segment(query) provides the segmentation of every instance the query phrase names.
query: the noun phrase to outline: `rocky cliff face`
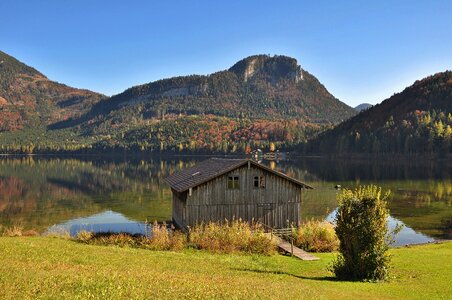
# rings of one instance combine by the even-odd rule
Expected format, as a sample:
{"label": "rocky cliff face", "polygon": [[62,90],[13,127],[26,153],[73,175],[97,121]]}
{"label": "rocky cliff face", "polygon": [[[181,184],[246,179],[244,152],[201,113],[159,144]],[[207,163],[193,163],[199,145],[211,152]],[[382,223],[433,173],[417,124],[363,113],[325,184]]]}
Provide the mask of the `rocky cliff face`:
{"label": "rocky cliff face", "polygon": [[301,67],[298,64],[296,59],[285,56],[278,56],[256,55],[243,59],[230,68],[229,71],[234,73],[246,83],[251,78],[255,76],[261,76],[275,83],[282,79],[288,79],[292,80],[296,83],[304,78]]}

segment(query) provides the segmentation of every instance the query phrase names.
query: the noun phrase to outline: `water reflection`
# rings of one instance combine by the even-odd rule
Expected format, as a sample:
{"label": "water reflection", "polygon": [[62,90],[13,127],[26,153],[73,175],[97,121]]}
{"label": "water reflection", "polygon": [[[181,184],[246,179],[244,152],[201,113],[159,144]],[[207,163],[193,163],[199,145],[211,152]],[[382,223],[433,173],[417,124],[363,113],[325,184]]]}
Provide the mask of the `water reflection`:
{"label": "water reflection", "polygon": [[57,234],[63,232],[68,232],[71,236],[75,236],[79,231],[100,232],[109,232],[116,233],[125,232],[133,234],[139,234],[144,235],[148,234],[148,228],[144,222],[138,222],[130,219],[119,213],[111,211],[106,211],[101,213],[82,218],[73,219],[58,225],[51,226],[44,234]]}
{"label": "water reflection", "polygon": [[337,204],[335,198],[337,192],[333,186],[339,184],[345,188],[354,188],[359,185],[366,184],[376,184],[386,190],[390,190],[389,207],[392,216],[400,220],[410,228],[427,236],[443,239],[452,239],[452,161],[435,161],[371,160],[354,161],[322,159],[302,159],[297,161],[283,162],[278,165],[279,169],[312,185],[317,189],[306,195],[302,210],[308,218],[323,218],[336,208]]}
{"label": "water reflection", "polygon": [[[398,226],[402,226],[401,227],[400,231],[396,234],[393,246],[402,246],[412,244],[416,244],[429,243],[435,241],[435,239],[424,234],[417,232],[405,224],[401,221],[391,216],[389,216],[387,221],[390,232],[394,232],[394,231]],[[334,223],[337,211],[335,210],[326,217],[327,221]]]}
{"label": "water reflection", "polygon": [[[140,230],[139,225],[146,219],[162,221],[171,219],[171,192],[163,179],[173,172],[193,165],[206,157],[127,159],[69,158],[23,157],[21,158],[0,158],[0,225],[5,226],[21,225],[28,229],[33,228],[42,232],[57,223],[73,231],[86,225],[96,229],[107,227],[115,231],[121,228]],[[303,159],[275,163],[273,167],[314,186],[315,190],[305,192],[301,208],[302,219],[325,218],[337,208],[335,184],[352,188],[360,184],[374,183],[392,191],[389,207],[393,218],[404,223],[407,227],[396,240],[402,244],[425,242],[432,238],[452,238],[452,181],[450,177],[452,168],[449,162],[395,162],[369,160],[353,161],[318,159]]]}
{"label": "water reflection", "polygon": [[119,212],[134,220],[144,220],[150,215],[157,220],[166,220],[171,214],[171,194],[163,180],[167,175],[180,167],[178,161],[149,161],[79,160],[75,159],[21,158],[0,159],[0,224],[4,226],[18,225],[43,231],[50,225],[60,223],[71,219],[83,217],[109,210]]}

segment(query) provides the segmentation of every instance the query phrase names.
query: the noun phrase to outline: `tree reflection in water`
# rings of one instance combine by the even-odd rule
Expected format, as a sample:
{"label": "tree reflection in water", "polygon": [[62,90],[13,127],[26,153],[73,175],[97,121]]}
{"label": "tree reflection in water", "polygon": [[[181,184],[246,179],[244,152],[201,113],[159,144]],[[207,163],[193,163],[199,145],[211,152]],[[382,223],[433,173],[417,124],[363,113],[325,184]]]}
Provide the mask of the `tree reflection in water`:
{"label": "tree reflection in water", "polygon": [[[55,224],[68,224],[71,220],[95,216],[107,212],[118,213],[116,223],[121,223],[123,218],[136,223],[148,219],[162,221],[171,219],[171,191],[164,181],[165,177],[180,169],[188,167],[205,158],[180,157],[137,159],[121,159],[25,157],[13,158],[0,158],[0,225],[7,226],[20,225],[27,229],[33,228],[42,232]],[[339,160],[311,158],[272,163],[274,168],[314,186],[315,190],[303,192],[302,219],[325,218],[336,209],[336,194],[335,185],[352,188],[360,184],[376,184],[392,191],[392,195],[389,205],[392,216],[406,224],[415,233],[437,238],[452,238],[451,230],[452,216],[452,182],[450,176],[452,168],[449,162],[434,162],[359,160]],[[95,222],[96,217],[91,217],[90,221]]]}

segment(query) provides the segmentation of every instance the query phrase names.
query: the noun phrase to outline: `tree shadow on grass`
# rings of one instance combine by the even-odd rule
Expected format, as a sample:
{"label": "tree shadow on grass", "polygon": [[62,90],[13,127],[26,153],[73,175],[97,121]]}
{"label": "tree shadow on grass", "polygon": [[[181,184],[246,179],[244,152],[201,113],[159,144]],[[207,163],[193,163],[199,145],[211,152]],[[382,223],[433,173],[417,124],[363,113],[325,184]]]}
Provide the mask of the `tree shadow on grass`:
{"label": "tree shadow on grass", "polygon": [[249,272],[260,273],[269,274],[284,275],[291,276],[296,278],[309,280],[322,281],[333,281],[338,282],[344,280],[340,280],[335,277],[331,276],[330,276],[308,277],[304,276],[281,271],[269,270],[265,270],[246,268],[233,268],[234,271]]}

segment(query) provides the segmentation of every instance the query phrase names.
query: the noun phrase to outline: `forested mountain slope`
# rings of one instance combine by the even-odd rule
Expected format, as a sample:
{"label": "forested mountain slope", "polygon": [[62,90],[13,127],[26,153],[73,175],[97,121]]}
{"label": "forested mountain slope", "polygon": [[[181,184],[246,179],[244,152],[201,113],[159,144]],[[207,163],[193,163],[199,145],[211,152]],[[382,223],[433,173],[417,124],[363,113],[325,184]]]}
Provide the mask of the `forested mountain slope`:
{"label": "forested mountain slope", "polygon": [[46,126],[70,118],[75,118],[79,117],[90,110],[93,105],[105,96],[86,90],[82,90],[70,87],[50,80],[42,74],[33,68],[26,65],[5,53],[0,51],[0,132],[5,131],[14,131],[30,127]]}
{"label": "forested mountain slope", "polygon": [[417,81],[411,86],[381,103],[363,111],[359,114],[336,127],[321,134],[310,142],[304,150],[308,152],[335,153],[396,153],[415,154],[452,153],[452,71],[445,71]]}

